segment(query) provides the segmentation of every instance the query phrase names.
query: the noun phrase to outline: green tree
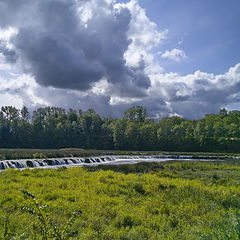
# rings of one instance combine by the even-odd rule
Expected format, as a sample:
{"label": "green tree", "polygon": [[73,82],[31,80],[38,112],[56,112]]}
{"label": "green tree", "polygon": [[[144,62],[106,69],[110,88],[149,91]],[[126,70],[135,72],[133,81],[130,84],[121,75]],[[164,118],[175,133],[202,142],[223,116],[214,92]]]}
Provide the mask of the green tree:
{"label": "green tree", "polygon": [[103,122],[101,118],[94,110],[90,109],[89,110],[83,113],[80,119],[81,124],[84,136],[85,136],[85,147],[90,149],[91,148],[98,148],[101,144],[101,140],[102,124]]}
{"label": "green tree", "polygon": [[137,106],[130,108],[124,113],[124,117],[125,119],[139,122],[143,122],[145,121],[147,116],[147,112],[146,109],[140,106]]}
{"label": "green tree", "polygon": [[222,118],[226,117],[228,114],[227,110],[224,108],[220,109],[220,110],[218,114],[219,117]]}
{"label": "green tree", "polygon": [[127,125],[127,121],[124,119],[120,120],[117,120],[114,125],[113,128],[113,140],[115,149],[126,149],[126,144],[125,133]]}
{"label": "green tree", "polygon": [[141,138],[140,132],[139,130],[141,126],[140,123],[137,123],[133,121],[128,121],[125,131],[125,135],[126,147],[127,150],[139,150],[141,148],[140,141],[140,136]]}

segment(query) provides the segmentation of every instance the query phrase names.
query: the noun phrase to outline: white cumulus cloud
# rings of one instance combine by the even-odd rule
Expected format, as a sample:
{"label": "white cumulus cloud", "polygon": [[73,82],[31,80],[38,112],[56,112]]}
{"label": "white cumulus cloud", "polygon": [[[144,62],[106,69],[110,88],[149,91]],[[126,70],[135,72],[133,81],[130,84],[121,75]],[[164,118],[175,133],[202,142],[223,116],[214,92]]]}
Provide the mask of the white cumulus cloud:
{"label": "white cumulus cloud", "polygon": [[185,52],[183,50],[174,48],[175,49],[165,51],[161,56],[162,58],[166,58],[172,60],[176,62],[180,62],[185,59],[187,58],[187,56]]}

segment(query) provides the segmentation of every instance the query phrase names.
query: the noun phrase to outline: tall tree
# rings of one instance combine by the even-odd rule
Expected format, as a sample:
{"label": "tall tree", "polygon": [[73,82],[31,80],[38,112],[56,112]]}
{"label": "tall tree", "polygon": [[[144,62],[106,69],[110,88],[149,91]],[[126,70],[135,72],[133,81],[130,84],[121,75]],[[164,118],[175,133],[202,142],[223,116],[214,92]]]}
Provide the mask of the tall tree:
{"label": "tall tree", "polygon": [[134,106],[136,107],[129,108],[124,114],[124,118],[130,120],[139,122],[143,122],[145,121],[147,116],[147,112],[146,109],[140,106]]}

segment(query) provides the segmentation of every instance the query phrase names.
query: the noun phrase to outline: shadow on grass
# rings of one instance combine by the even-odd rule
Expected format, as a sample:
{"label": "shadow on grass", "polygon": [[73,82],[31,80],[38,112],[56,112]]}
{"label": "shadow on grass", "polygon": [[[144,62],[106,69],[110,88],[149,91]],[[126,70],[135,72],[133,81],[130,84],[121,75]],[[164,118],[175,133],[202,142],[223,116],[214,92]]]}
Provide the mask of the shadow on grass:
{"label": "shadow on grass", "polygon": [[87,166],[83,167],[88,171],[91,172],[95,172],[101,170],[107,171],[110,170],[116,172],[127,174],[133,173],[142,174],[152,172],[158,172],[165,169],[164,164],[166,163],[156,163],[152,162],[150,163],[144,162],[140,162],[142,163],[133,164],[115,165],[105,165],[91,166]]}

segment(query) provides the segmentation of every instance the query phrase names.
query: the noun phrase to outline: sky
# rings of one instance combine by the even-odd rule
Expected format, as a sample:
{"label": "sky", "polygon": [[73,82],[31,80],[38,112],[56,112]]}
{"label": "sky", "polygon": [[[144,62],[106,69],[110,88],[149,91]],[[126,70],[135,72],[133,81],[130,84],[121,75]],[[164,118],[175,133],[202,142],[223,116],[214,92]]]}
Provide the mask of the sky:
{"label": "sky", "polygon": [[31,111],[39,107],[54,106],[86,110],[92,107],[98,113],[105,117],[121,117],[129,107],[140,105],[146,108],[150,117],[157,119],[168,116],[179,116],[190,119],[196,119],[210,113],[217,113],[221,107],[230,110],[240,110],[240,27],[239,0],[125,0],[0,0],[0,106],[10,105],[19,108],[26,105]]}

